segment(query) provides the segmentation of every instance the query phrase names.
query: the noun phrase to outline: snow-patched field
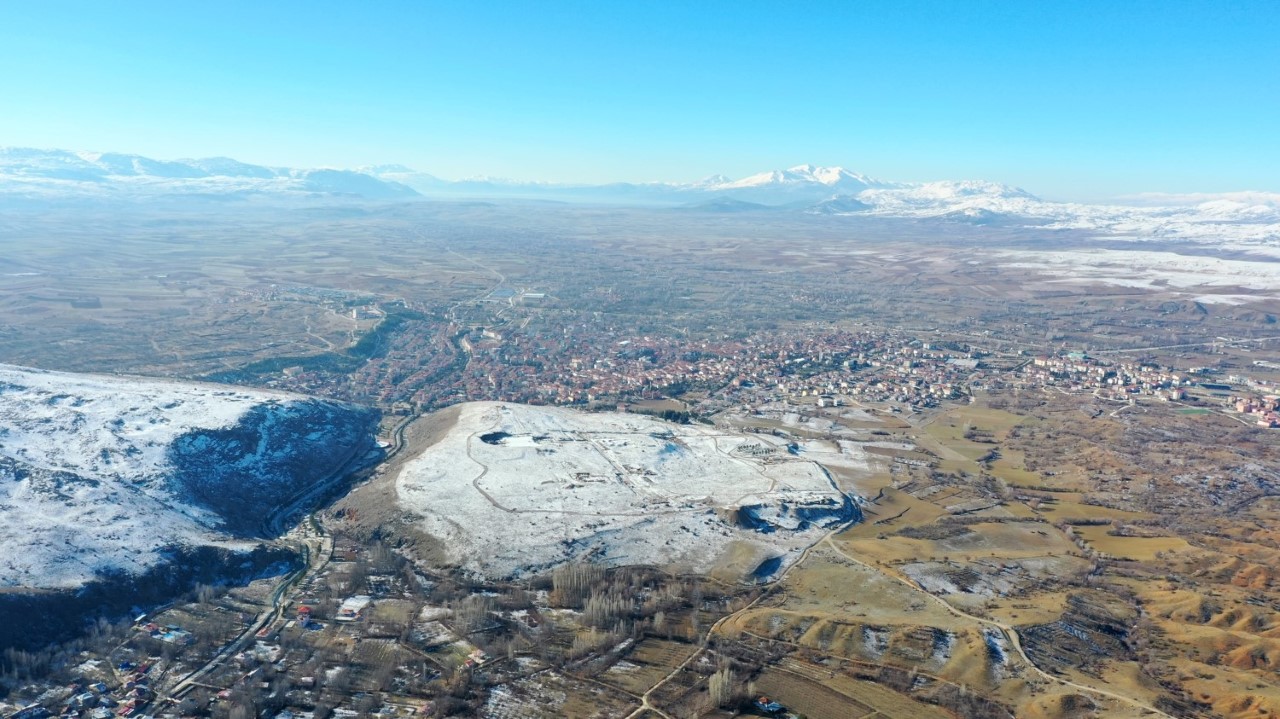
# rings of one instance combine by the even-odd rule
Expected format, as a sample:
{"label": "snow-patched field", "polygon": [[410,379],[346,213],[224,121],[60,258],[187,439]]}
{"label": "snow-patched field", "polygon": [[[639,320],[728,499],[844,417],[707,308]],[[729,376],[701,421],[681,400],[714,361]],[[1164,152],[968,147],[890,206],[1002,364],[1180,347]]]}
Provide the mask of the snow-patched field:
{"label": "snow-patched field", "polygon": [[[269,483],[283,476],[277,469],[289,451],[306,452],[310,443],[333,437],[287,437],[287,425],[299,415],[340,408],[298,396],[211,385],[136,378],[59,373],[0,365],[0,587],[74,587],[107,573],[137,574],[163,561],[166,549],[179,545],[240,546],[219,530],[226,520],[196,498],[175,463],[174,443],[188,441],[187,455],[211,454],[230,474],[200,473],[203,478],[252,474]],[[216,432],[239,427],[253,414],[258,417],[253,431],[224,441]],[[228,486],[209,490],[253,495],[262,489]]]}
{"label": "snow-patched field", "polygon": [[[1095,249],[1045,252],[1008,250],[994,252],[993,256],[1004,266],[1026,269],[1057,278],[1055,282],[1100,284],[1158,290],[1183,294],[1205,304],[1241,304],[1247,301],[1280,299],[1280,263],[1261,256],[1257,260],[1231,259],[1157,251]],[[1260,291],[1256,294],[1224,293],[1214,288],[1240,288]]]}
{"label": "snow-patched field", "polygon": [[587,554],[611,564],[678,564],[700,572],[714,567],[735,544],[740,553],[744,542],[761,558],[780,558],[783,566],[828,527],[846,521],[856,510],[816,463],[774,452],[765,455],[749,452],[760,440],[698,425],[677,425],[633,414],[586,413],[568,409],[497,403],[463,404],[456,425],[439,441],[405,464],[396,478],[397,502],[422,531],[441,539],[457,564],[486,576],[519,575]]}

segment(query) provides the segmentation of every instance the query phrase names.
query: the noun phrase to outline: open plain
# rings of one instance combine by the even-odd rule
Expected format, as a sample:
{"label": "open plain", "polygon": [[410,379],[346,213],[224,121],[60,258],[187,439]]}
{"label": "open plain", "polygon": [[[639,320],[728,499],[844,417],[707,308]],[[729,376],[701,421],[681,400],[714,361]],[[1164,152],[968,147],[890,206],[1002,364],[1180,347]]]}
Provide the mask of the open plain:
{"label": "open plain", "polygon": [[[1279,378],[1273,257],[1254,248],[1097,236],[1086,231],[903,218],[423,201],[410,205],[247,210],[233,223],[195,208],[104,214],[93,232],[48,214],[6,213],[5,230],[39,250],[0,258],[0,360],[69,371],[85,368],[294,391],[371,405],[381,410],[380,441],[389,459],[281,540],[306,556],[227,622],[223,590],[201,590],[157,615],[158,635],[139,629],[100,629],[102,658],[161,656],[157,708],[205,706],[219,719],[237,707],[516,716],[731,716],[711,695],[729,683],[740,699],[763,693],[807,716],[1264,717],[1280,710],[1273,670],[1276,457],[1266,402]],[[61,646],[9,665],[11,705],[36,699],[34,676],[76,680]],[[271,667],[267,689],[244,678],[258,667]],[[187,649],[158,637],[183,637],[169,623],[195,637]]]}

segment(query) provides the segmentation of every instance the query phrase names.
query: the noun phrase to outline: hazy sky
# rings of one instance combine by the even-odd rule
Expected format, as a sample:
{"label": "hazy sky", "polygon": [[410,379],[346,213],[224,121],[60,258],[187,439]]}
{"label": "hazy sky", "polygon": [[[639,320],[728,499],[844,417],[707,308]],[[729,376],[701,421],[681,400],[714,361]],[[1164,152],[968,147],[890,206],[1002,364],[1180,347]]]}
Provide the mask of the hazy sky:
{"label": "hazy sky", "polygon": [[1197,2],[938,1],[748,2],[347,2],[77,2],[9,0],[0,4],[0,145],[134,152],[162,158],[223,155],[261,164],[344,167],[396,162],[448,178],[481,175],[559,181],[690,180],[718,172],[734,176],[802,163],[835,164],[890,180],[978,178],[1009,182],[1050,197],[1096,198],[1138,191],[1280,190],[1280,0]]}

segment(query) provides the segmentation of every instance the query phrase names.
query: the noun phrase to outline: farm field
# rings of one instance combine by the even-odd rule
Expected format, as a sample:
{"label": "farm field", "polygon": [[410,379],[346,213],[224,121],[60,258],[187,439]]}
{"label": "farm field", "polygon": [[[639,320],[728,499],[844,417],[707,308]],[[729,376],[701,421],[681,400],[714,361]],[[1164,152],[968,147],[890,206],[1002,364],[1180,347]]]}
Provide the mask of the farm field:
{"label": "farm field", "polygon": [[902,535],[902,529],[892,541],[876,539],[838,539],[843,548],[857,556],[888,563],[895,563],[947,558],[953,559],[987,557],[1006,559],[1065,555],[1077,550],[1061,531],[1046,522],[982,522],[971,524],[948,526],[937,539],[917,539]]}
{"label": "farm field", "polygon": [[615,686],[632,694],[641,694],[690,656],[697,648],[687,644],[651,638],[646,638],[637,643],[632,651],[598,678],[603,682]]}
{"label": "farm field", "polygon": [[518,680],[498,688],[492,692],[488,701],[481,709],[480,716],[486,719],[610,719],[625,715],[637,704],[624,695],[557,673],[543,673],[536,677]]}
{"label": "farm field", "polygon": [[757,689],[762,693],[792,710],[812,719],[858,719],[875,715],[875,710],[827,686],[785,671],[770,668],[763,671],[755,681]]}
{"label": "farm field", "polygon": [[884,717],[888,719],[937,719],[941,717],[955,717],[954,713],[889,688],[882,683],[850,675],[847,667],[838,665],[829,668],[794,659],[785,659],[777,664],[766,668],[757,680],[758,688],[789,708],[807,716],[854,717]]}
{"label": "farm field", "polygon": [[1187,551],[1192,548],[1185,540],[1177,537],[1147,537],[1117,536],[1107,533],[1113,530],[1110,525],[1076,526],[1075,531],[1087,541],[1095,550],[1117,558],[1124,558],[1142,561],[1154,561],[1158,553]]}

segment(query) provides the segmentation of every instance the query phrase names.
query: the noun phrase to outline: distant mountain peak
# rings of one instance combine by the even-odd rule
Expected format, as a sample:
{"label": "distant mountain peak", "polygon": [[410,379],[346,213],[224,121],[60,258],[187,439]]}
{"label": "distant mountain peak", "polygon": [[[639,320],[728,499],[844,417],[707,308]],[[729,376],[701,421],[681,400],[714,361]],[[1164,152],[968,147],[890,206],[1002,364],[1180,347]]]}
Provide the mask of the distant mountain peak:
{"label": "distant mountain peak", "polygon": [[838,166],[827,167],[809,164],[804,164],[789,168],[783,172],[802,178],[810,178],[823,184],[832,185],[846,179],[866,180],[864,176],[850,171]]}
{"label": "distant mountain peak", "polygon": [[791,186],[798,187],[818,185],[846,192],[874,187],[884,187],[890,184],[848,170],[838,166],[821,166],[809,164],[801,164],[782,170],[776,170],[757,173],[735,181],[720,183],[717,189],[753,188],[775,186]]}
{"label": "distant mountain peak", "polygon": [[722,174],[714,174],[703,178],[691,184],[695,187],[711,187],[727,183],[732,181],[732,178]]}
{"label": "distant mountain peak", "polygon": [[416,174],[417,171],[403,164],[394,163],[384,164],[364,166],[355,169],[356,171],[375,176],[386,174]]}

